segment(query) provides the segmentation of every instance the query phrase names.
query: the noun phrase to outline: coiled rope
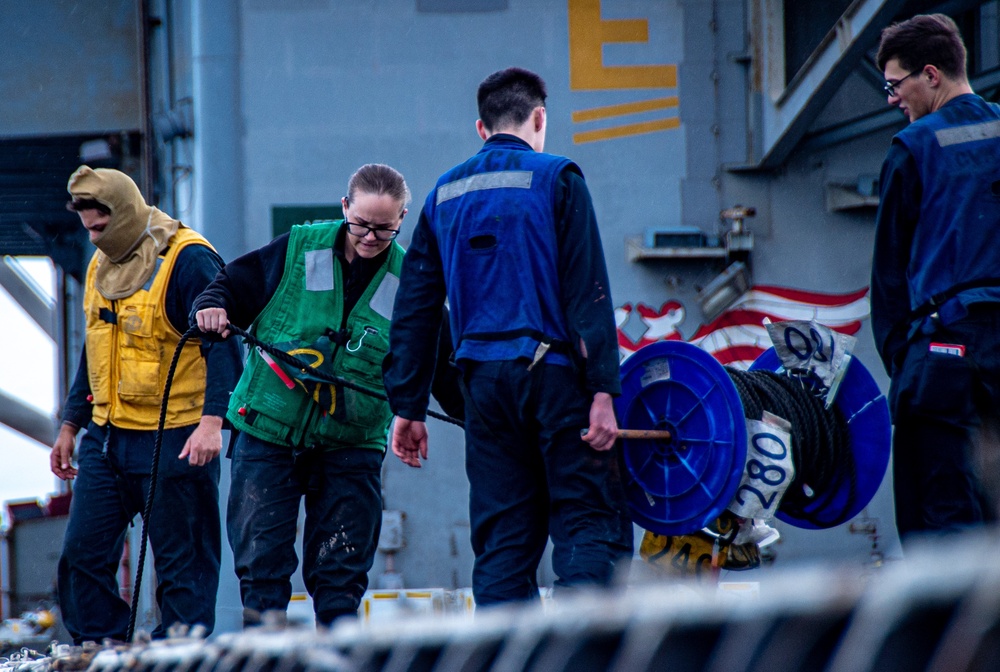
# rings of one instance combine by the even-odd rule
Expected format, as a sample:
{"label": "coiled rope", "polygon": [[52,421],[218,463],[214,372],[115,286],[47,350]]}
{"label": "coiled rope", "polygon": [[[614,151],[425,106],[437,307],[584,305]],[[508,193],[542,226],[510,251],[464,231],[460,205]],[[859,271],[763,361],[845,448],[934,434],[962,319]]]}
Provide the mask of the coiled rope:
{"label": "coiled rope", "polygon": [[[726,366],[726,371],[736,387],[747,419],[760,420],[764,410],[791,422],[791,451],[796,473],[782,499],[779,510],[797,519],[808,521],[820,527],[828,526],[828,521],[839,519],[840,514],[850,509],[856,499],[857,477],[847,421],[836,407],[826,408],[824,400],[807,380],[801,377],[764,370],[745,371]],[[823,516],[846,481],[848,487],[846,500],[834,515]]]}

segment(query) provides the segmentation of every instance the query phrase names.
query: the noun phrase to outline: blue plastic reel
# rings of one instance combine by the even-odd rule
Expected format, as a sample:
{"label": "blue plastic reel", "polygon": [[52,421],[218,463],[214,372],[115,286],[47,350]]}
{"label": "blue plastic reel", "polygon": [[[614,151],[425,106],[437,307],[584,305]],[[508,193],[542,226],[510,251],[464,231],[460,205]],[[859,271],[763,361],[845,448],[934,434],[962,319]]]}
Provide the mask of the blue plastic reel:
{"label": "blue plastic reel", "polygon": [[[888,464],[891,447],[891,425],[887,401],[872,376],[860,361],[852,358],[835,398],[834,405],[848,422],[851,452],[854,458],[854,483],[847,479],[834,492],[816,493],[816,504],[803,510],[812,520],[798,519],[778,509],[777,518],[793,526],[805,529],[826,529],[846,522],[858,514],[874,497],[883,479]],[[750,370],[762,369],[780,372],[785,371],[775,350],[772,348],[763,353],[751,366]]]}
{"label": "blue plastic reel", "polygon": [[729,505],[740,483],[746,460],[747,438],[743,407],[735,386],[722,366],[710,355],[696,346],[682,341],[658,341],[642,348],[625,360],[621,368],[622,394],[615,402],[620,425],[630,429],[670,430],[671,440],[624,440],[622,450],[627,473],[623,474],[626,496],[635,522],[645,529],[664,535],[688,534],[707,526]]}

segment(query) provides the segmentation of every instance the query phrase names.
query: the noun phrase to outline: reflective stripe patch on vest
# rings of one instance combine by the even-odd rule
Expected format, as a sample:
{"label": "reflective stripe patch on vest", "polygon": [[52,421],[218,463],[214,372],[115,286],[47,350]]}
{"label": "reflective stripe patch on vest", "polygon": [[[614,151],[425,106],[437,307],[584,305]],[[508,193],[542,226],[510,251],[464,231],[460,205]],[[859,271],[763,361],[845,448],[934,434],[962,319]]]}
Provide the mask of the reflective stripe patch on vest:
{"label": "reflective stripe patch on vest", "polygon": [[143,290],[148,291],[151,289],[153,282],[161,267],[163,262],[163,256],[159,256],[156,261],[154,270],[153,272],[142,288]]}
{"label": "reflective stripe patch on vest", "polygon": [[483,190],[503,188],[516,188],[531,189],[532,171],[502,171],[478,174],[448,183],[441,186],[437,189],[436,201],[437,205],[454,198],[462,196],[470,192]]}
{"label": "reflective stripe patch on vest", "polygon": [[935,132],[935,136],[941,147],[1000,137],[1000,121],[991,121],[982,123],[941,129]]}
{"label": "reflective stripe patch on vest", "polygon": [[307,291],[329,291],[334,289],[333,249],[325,249],[305,251],[305,285]]}
{"label": "reflective stripe patch on vest", "polygon": [[382,281],[369,302],[369,307],[375,312],[386,319],[391,321],[395,296],[399,287],[400,282],[398,277],[391,273],[386,273]]}

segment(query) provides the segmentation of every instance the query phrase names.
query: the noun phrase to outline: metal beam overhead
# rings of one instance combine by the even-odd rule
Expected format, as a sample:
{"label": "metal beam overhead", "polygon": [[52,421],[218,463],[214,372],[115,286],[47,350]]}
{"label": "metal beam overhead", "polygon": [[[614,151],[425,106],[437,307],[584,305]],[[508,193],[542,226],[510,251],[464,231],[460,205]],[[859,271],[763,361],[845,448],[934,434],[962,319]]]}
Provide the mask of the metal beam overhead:
{"label": "metal beam overhead", "polygon": [[12,396],[0,388],[0,422],[14,430],[36,441],[46,447],[52,447],[56,437],[56,420],[54,415],[48,415]]}
{"label": "metal beam overhead", "polygon": [[759,136],[762,141],[757,168],[773,168],[782,164],[806,133],[811,124],[878,38],[880,32],[905,6],[907,0],[855,0],[791,81],[784,85],[784,50],[780,0],[762,0],[755,5],[755,11],[765,11],[766,19],[753,22],[762,27],[766,34],[754,36],[764,44],[755,51],[762,55],[764,62],[755,64],[759,72],[761,109]]}
{"label": "metal beam overhead", "polygon": [[[53,341],[57,340],[57,330],[56,302],[49,298],[45,293],[22,268],[15,257],[7,256],[0,260],[0,284],[25,311],[28,315]],[[47,447],[53,444],[56,434],[56,420],[54,415],[44,413],[0,389],[0,423],[5,425]]]}
{"label": "metal beam overhead", "polygon": [[[873,114],[857,118],[836,126],[822,129],[808,135],[803,139],[802,148],[808,151],[816,151],[855,139],[859,137],[897,125],[901,127],[905,124],[905,119],[896,108],[887,106],[885,109]],[[970,79],[970,84],[974,90],[982,95],[1000,88],[1000,68],[996,68]]]}
{"label": "metal beam overhead", "polygon": [[0,262],[0,284],[25,311],[32,320],[52,339],[56,340],[55,317],[55,302],[42,291],[21,268],[16,259],[8,256]]}
{"label": "metal beam overhead", "polygon": [[878,69],[874,63],[867,59],[862,59],[856,71],[862,78],[863,80],[872,85],[873,89],[880,95],[885,93],[883,88],[885,83],[884,74]]}

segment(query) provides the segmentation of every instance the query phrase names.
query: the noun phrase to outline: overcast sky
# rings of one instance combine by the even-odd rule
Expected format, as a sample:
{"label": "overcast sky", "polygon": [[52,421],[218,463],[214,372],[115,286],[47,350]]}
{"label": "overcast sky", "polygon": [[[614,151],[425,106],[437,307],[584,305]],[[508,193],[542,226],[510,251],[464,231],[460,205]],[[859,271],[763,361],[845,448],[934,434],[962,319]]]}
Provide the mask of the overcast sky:
{"label": "overcast sky", "polygon": [[[8,394],[46,413],[53,413],[56,406],[55,393],[55,344],[0,287],[0,387]],[[48,448],[0,424],[0,497],[3,519],[6,524],[6,502],[15,499],[36,498],[43,499],[57,489],[56,480],[48,466]],[[54,282],[51,262],[46,258],[22,258],[18,260],[45,291],[52,295]]]}

